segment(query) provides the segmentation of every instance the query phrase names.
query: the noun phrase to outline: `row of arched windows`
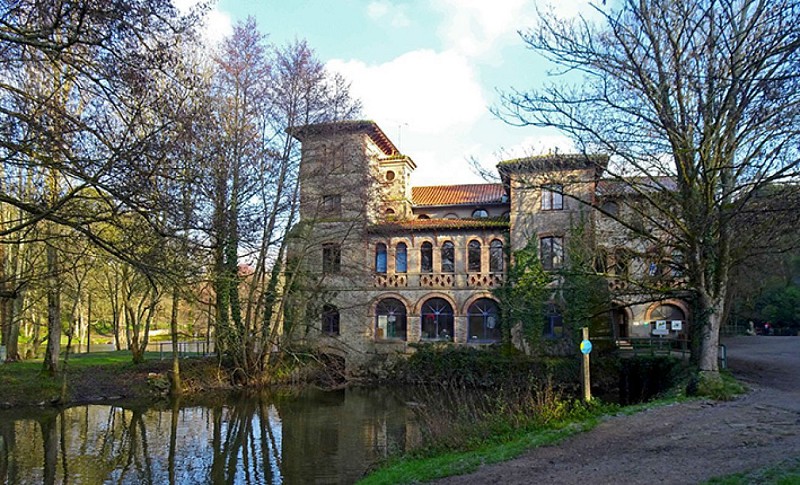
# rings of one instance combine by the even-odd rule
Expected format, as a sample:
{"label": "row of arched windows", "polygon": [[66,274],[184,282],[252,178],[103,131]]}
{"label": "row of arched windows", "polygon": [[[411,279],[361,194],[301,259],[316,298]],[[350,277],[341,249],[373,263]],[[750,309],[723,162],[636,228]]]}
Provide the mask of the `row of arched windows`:
{"label": "row of arched windows", "polygon": [[[421,340],[439,341],[451,341],[455,333],[454,325],[455,315],[452,307],[448,301],[442,298],[430,298],[422,304],[418,322]],[[496,301],[486,298],[480,298],[470,305],[467,311],[467,341],[474,343],[488,343],[497,342],[501,340],[499,309]],[[375,316],[376,339],[407,340],[408,334],[408,319],[405,305],[400,301],[394,298],[384,298],[376,305]]]}
{"label": "row of arched windows", "polygon": [[[504,250],[502,241],[494,238],[489,245],[489,272],[500,273],[504,271]],[[480,241],[472,239],[467,245],[467,268],[468,272],[482,272],[482,246]],[[445,273],[454,273],[456,251],[452,241],[444,241],[440,247],[440,272]],[[427,241],[420,244],[420,273],[430,273],[434,272],[433,257],[433,244]],[[401,242],[395,246],[395,273],[404,273],[408,272],[408,248],[405,243]],[[385,243],[377,243],[375,251],[375,273],[386,273],[388,268],[388,249]]]}
{"label": "row of arched windows", "polygon": [[[455,315],[452,307],[448,301],[442,298],[435,297],[426,300],[422,306],[418,322],[421,341],[452,341],[455,334]],[[467,342],[472,343],[494,343],[501,341],[500,311],[497,302],[488,298],[481,298],[472,303],[467,310]],[[409,325],[406,307],[399,299],[389,297],[379,301],[375,309],[374,322],[376,339],[407,341]],[[329,335],[338,335],[340,331],[339,309],[334,305],[326,304],[322,308],[321,328],[322,332]]]}

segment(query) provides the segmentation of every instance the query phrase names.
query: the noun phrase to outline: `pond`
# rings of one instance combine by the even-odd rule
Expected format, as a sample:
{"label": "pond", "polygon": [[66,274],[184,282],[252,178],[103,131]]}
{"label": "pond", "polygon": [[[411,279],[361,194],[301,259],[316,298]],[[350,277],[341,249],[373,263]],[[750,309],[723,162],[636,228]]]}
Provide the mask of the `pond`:
{"label": "pond", "polygon": [[412,411],[404,399],[402,390],[357,388],[330,392],[307,390],[291,393],[232,396],[204,406],[182,406],[176,403],[155,407],[96,405],[76,406],[62,410],[44,409],[23,415],[9,411],[0,412],[0,483],[19,484],[85,484],[108,483],[139,484],[240,483],[245,484],[352,483],[362,476],[369,467],[388,454],[415,446],[420,440],[420,433]]}

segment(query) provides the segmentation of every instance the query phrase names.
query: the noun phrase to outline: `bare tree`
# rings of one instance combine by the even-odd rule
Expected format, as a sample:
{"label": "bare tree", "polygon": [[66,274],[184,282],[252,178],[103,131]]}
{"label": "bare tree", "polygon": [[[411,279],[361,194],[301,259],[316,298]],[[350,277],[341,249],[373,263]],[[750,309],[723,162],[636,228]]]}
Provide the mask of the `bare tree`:
{"label": "bare tree", "polygon": [[269,352],[276,340],[276,327],[272,325],[281,290],[278,283],[283,267],[286,229],[297,221],[299,142],[288,133],[293,127],[354,114],[359,105],[351,100],[346,84],[340,78],[330,75],[304,42],[297,42],[281,48],[270,46],[252,18],[237,26],[214,57],[212,82],[209,87],[208,118],[214,122],[204,127],[207,131],[205,156],[198,208],[213,223],[204,229],[208,236],[213,270],[211,276],[215,295],[217,340],[220,350],[232,360],[238,377],[252,382],[263,378]]}
{"label": "bare tree", "polygon": [[[693,355],[702,374],[716,377],[720,325],[724,317],[732,265],[755,245],[753,240],[737,237],[735,231],[755,196],[768,185],[797,182],[800,109],[800,5],[792,0],[627,0],[594,6],[594,18],[560,19],[544,13],[539,26],[522,34],[525,43],[570,75],[583,75],[582,85],[552,84],[538,90],[508,92],[500,111],[505,119],[515,123],[556,127],[572,136],[584,151],[608,153],[613,158],[606,174],[624,184],[646,204],[649,230],[639,229],[638,236],[658,245],[670,245],[682,256],[686,289],[690,294],[697,347]],[[785,212],[797,211],[797,207],[786,205]]]}

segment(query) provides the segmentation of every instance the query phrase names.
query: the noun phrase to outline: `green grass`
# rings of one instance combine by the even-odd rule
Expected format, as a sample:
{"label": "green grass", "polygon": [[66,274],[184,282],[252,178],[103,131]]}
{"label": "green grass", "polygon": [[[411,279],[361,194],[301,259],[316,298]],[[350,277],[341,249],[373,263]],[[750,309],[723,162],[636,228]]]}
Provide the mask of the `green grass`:
{"label": "green grass", "polygon": [[468,473],[475,471],[482,465],[510,460],[533,448],[556,443],[576,434],[591,430],[600,422],[602,417],[620,409],[615,406],[599,404],[589,406],[560,421],[533,428],[519,429],[483,437],[478,445],[471,449],[459,451],[445,451],[436,447],[413,451],[404,455],[391,458],[358,483],[363,485],[412,483]]}
{"label": "green grass", "polygon": [[[0,399],[0,405],[7,403],[14,405],[27,405],[48,402],[61,394],[62,376],[52,377],[43,372],[43,359],[35,359],[0,365],[0,388],[2,392]],[[71,376],[82,373],[90,373],[93,368],[101,367],[107,370],[121,373],[134,368],[130,351],[115,351],[84,354],[70,354],[67,366],[67,374]],[[158,359],[159,354],[155,352],[149,352],[144,355],[146,360]],[[63,357],[60,365],[63,370]]]}
{"label": "green grass", "polygon": [[717,477],[705,482],[708,485],[747,485],[751,484],[782,485],[796,485],[800,484],[800,457],[795,457],[784,460],[780,464],[722,477]]}
{"label": "green grass", "polygon": [[470,450],[452,451],[445,451],[440,448],[431,448],[411,451],[403,455],[391,457],[358,483],[362,485],[415,483],[428,481],[449,476],[471,473],[481,466],[510,460],[534,448],[557,443],[573,435],[591,430],[601,422],[604,417],[615,415],[630,415],[647,410],[692,399],[680,394],[640,404],[623,407],[593,401],[592,405],[580,408],[564,419],[531,429],[518,429],[503,433],[492,434],[481,439],[482,444]]}
{"label": "green grass", "polygon": [[600,422],[597,417],[562,427],[525,432],[517,436],[497,438],[474,450],[462,452],[450,452],[429,457],[413,458],[401,458],[390,462],[357,483],[363,485],[412,483],[468,473],[478,469],[481,465],[507,461],[520,455],[529,449],[555,443],[575,434],[590,430]]}
{"label": "green grass", "polygon": [[715,400],[724,401],[728,401],[733,399],[737,396],[747,392],[747,387],[735,379],[729,370],[721,370],[717,376],[708,376],[701,373],[694,377],[694,382],[692,385],[696,387],[694,394],[703,397],[708,397]]}

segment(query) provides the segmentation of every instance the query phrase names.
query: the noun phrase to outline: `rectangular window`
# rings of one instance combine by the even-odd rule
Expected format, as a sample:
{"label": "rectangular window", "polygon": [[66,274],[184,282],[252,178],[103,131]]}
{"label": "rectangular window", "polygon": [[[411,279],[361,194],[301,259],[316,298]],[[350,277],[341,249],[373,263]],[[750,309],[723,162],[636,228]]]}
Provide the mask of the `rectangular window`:
{"label": "rectangular window", "polygon": [[554,236],[540,238],[540,256],[542,267],[546,270],[552,270],[561,268],[563,263],[563,238]]}
{"label": "rectangular window", "polygon": [[427,242],[424,242],[421,247],[420,252],[421,260],[420,271],[423,273],[433,273],[433,249],[431,243]]}
{"label": "rectangular window", "polygon": [[447,241],[443,243],[441,250],[441,271],[444,273],[453,273],[455,270],[455,250],[454,245],[451,241]]}
{"label": "rectangular window", "polygon": [[395,273],[407,273],[407,245],[404,243],[400,243],[396,246],[395,261]]}
{"label": "rectangular window", "polygon": [[321,208],[323,216],[341,216],[341,194],[331,194],[329,195],[324,195],[322,202],[322,208]]}
{"label": "rectangular window", "polygon": [[545,316],[545,322],[543,330],[543,336],[547,338],[559,338],[563,337],[564,333],[563,324],[563,319],[562,315],[558,314],[549,314]]}
{"label": "rectangular window", "polygon": [[547,185],[542,187],[542,202],[541,206],[542,210],[563,210],[563,186],[559,184],[554,184],[552,185]]}
{"label": "rectangular window", "polygon": [[323,273],[339,273],[341,269],[341,248],[339,244],[327,243],[323,244],[322,267]]}

